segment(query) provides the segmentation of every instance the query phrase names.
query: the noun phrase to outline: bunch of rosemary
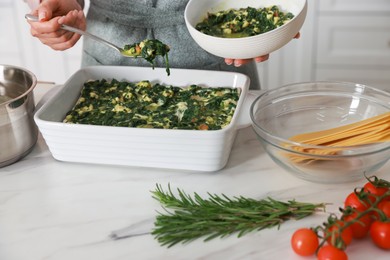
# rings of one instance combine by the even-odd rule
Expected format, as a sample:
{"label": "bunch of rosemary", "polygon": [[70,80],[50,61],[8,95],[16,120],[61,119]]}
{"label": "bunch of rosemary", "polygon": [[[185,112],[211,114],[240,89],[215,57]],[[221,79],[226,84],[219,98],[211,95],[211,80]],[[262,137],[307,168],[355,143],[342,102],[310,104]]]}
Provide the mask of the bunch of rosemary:
{"label": "bunch of rosemary", "polygon": [[236,233],[240,237],[252,231],[278,226],[287,220],[292,219],[300,219],[310,215],[319,210],[325,210],[325,204],[315,204],[298,202],[294,200],[286,202],[278,201],[268,197],[267,199],[257,200],[240,196],[240,197],[229,198],[223,194],[217,195],[208,193],[209,199],[204,199],[195,192],[193,197],[178,189],[178,194],[176,197],[168,184],[168,191],[164,191],[161,186],[157,184],[155,191],[152,191],[153,197],[161,203],[167,214],[159,213],[155,221],[155,227],[152,233],[161,245],[165,245],[169,247],[181,242],[185,243],[192,241],[201,237],[205,237],[204,242],[217,237],[224,237]]}

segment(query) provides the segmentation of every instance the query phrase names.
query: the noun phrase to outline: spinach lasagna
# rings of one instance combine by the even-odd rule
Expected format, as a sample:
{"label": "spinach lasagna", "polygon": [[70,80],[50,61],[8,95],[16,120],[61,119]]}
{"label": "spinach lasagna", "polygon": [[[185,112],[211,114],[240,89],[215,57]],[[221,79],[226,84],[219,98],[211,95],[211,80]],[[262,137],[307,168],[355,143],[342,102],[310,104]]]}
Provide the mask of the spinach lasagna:
{"label": "spinach lasagna", "polygon": [[215,130],[222,129],[230,123],[236,108],[240,93],[240,89],[223,87],[210,88],[202,87],[198,85],[192,85],[185,88],[155,84],[148,81],[142,81],[135,83],[114,80],[110,81],[102,80],[97,80],[84,83],[81,94],[72,110],[68,112],[64,120],[65,123],[146,128],[179,129],[206,130]]}
{"label": "spinach lasagna", "polygon": [[245,8],[225,10],[214,13],[208,13],[207,17],[201,22],[196,25],[196,29],[208,35],[226,38],[238,38],[252,36],[265,33],[283,25],[291,20],[295,16],[289,12],[287,13],[283,12],[276,6],[270,6],[272,7],[257,8],[249,7]]}

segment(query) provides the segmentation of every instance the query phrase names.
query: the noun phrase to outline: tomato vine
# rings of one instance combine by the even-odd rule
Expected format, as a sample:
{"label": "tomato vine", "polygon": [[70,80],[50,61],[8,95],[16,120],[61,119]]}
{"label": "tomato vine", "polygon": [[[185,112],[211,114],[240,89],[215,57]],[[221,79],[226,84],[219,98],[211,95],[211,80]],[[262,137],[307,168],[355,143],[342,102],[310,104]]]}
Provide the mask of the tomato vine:
{"label": "tomato vine", "polygon": [[[378,179],[375,175],[367,179],[368,182],[361,188],[357,188],[352,192],[348,194],[344,202],[344,206],[340,208],[341,215],[331,214],[323,224],[309,229],[312,233],[306,237],[302,234],[302,229],[295,231],[291,239],[291,246],[295,253],[306,256],[316,254],[318,259],[338,260],[339,259],[348,259],[347,254],[345,250],[354,239],[361,239],[366,237],[370,237],[373,244],[380,248],[390,250],[390,182],[382,179]],[[313,244],[319,244],[314,251]],[[299,231],[300,236],[296,235]],[[307,232],[303,234],[310,234],[311,233]],[[312,236],[313,232],[316,236]]]}

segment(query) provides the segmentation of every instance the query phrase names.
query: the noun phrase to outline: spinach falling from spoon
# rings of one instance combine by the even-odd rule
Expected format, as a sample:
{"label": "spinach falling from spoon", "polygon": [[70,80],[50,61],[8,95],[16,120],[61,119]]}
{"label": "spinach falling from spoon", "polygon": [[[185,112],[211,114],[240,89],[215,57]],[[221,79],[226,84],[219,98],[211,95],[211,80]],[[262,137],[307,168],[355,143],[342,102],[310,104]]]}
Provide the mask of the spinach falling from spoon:
{"label": "spinach falling from spoon", "polygon": [[[117,51],[123,56],[133,58],[142,57],[153,65],[154,69],[154,61],[157,56],[161,56],[165,57],[166,69],[168,75],[170,75],[169,65],[168,58],[169,46],[156,39],[152,40],[145,39],[141,42],[127,45],[123,48],[121,48],[110,42],[106,40],[88,32],[68,25],[62,24],[61,29],[73,32],[87,37],[100,43],[104,44]],[[26,14],[25,17],[28,21],[35,22],[39,22],[38,17],[30,14]]]}
{"label": "spinach falling from spoon", "polygon": [[168,53],[170,50],[169,46],[156,39],[147,39],[138,43],[130,44],[124,46],[122,53],[128,56],[138,57],[140,56],[150,63],[151,63],[154,69],[155,64],[155,60],[157,56],[161,56],[165,59],[166,69],[168,76],[170,75],[169,62],[168,57]]}

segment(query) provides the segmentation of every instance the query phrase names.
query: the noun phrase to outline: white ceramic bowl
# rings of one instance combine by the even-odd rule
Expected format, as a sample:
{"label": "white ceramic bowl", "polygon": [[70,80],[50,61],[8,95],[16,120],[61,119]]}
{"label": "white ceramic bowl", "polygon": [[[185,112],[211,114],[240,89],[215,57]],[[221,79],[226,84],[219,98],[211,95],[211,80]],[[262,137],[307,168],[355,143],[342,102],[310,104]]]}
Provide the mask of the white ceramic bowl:
{"label": "white ceramic bowl", "polygon": [[[208,52],[217,56],[225,58],[244,59],[257,57],[271,53],[287,44],[300,30],[305,20],[307,11],[307,0],[212,0],[189,0],[184,14],[187,27],[192,37],[197,43],[201,47]],[[207,35],[195,29],[196,24],[203,20],[206,16],[208,12],[216,12],[231,9],[245,8],[249,6],[255,8],[272,6],[277,5],[282,11],[293,13],[295,17],[288,23],[271,31],[259,35],[241,38],[223,38]]]}
{"label": "white ceramic bowl", "polygon": [[[249,112],[251,101],[247,99],[247,95],[250,79],[242,74],[230,72],[172,69],[169,77],[164,68],[137,67],[115,66],[98,66],[81,69],[74,74],[57,93],[52,96],[36,113],[34,118],[54,158],[60,161],[147,167],[208,171],[215,171],[224,167],[228,160],[233,142],[238,128],[250,125]],[[146,80],[156,83],[184,87],[194,84],[211,87],[223,87],[240,88],[242,92],[238,101],[236,111],[230,124],[221,130],[210,131],[188,130],[156,129],[70,124],[62,122],[67,112],[73,107],[79,96],[84,83],[89,80],[99,80],[101,79],[113,79],[135,82]],[[247,114],[247,122],[243,116]]]}

